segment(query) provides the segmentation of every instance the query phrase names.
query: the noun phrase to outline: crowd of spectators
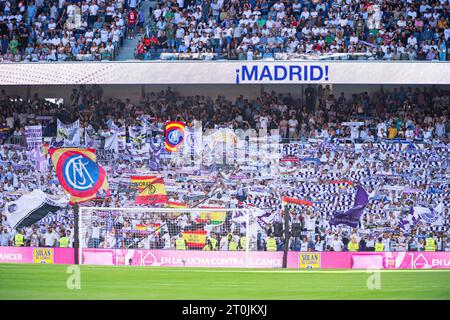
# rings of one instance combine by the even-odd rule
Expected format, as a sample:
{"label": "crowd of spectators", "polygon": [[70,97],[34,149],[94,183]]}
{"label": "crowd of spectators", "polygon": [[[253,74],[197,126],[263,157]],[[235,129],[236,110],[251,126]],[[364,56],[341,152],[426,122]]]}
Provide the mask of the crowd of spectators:
{"label": "crowd of spectators", "polygon": [[219,59],[244,60],[309,58],[325,57],[342,59],[397,60],[449,61],[450,28],[449,0],[406,1],[402,0],[382,1],[359,0],[355,1],[331,0],[208,0],[202,1],[176,0],[158,0],[156,7],[151,9],[146,35],[137,46],[136,55],[137,59]]}
{"label": "crowd of spectators", "polygon": [[[292,250],[347,250],[348,241],[355,238],[362,250],[371,250],[374,241],[381,237],[386,251],[423,250],[425,240],[432,232],[439,250],[450,250],[449,229],[449,181],[448,154],[450,131],[448,112],[450,93],[439,87],[404,87],[357,93],[333,92],[333,87],[327,86],[307,86],[301,98],[266,91],[256,98],[247,98],[242,94],[232,101],[223,96],[215,98],[200,95],[182,96],[170,88],[164,91],[147,93],[145,99],[138,101],[104,98],[100,86],[83,86],[74,90],[69,100],[59,106],[36,95],[29,98],[11,97],[3,90],[0,94],[0,209],[23,194],[38,188],[51,195],[64,195],[50,161],[47,171],[37,172],[24,144],[24,125],[41,124],[45,127],[44,137],[56,136],[56,118],[68,123],[80,118],[82,131],[90,126],[99,132],[111,132],[112,122],[121,127],[138,125],[145,114],[154,127],[149,135],[160,132],[167,120],[202,121],[203,129],[221,127],[236,129],[279,129],[282,142],[282,159],[276,173],[269,166],[256,163],[194,170],[182,165],[176,168],[165,165],[166,158],[162,159],[159,174],[163,175],[169,200],[184,203],[189,207],[204,205],[232,208],[252,206],[266,212],[271,218],[260,223],[260,229],[252,246],[252,250],[265,250],[268,239],[274,233],[278,251],[284,247],[283,235],[274,230],[275,223],[283,221],[284,209],[281,202],[282,194],[311,201],[314,206],[290,208],[291,223],[301,224],[301,234],[292,238],[289,245]],[[174,248],[179,230],[196,223],[196,215],[182,214],[173,218],[173,227],[167,227],[168,217],[131,216],[126,212],[115,211],[113,216],[99,216],[89,221],[84,246],[96,247]],[[116,160],[104,164],[111,190],[111,197],[88,204],[115,208],[136,206],[134,202],[135,193],[130,186],[130,175],[149,172],[149,154],[133,155],[126,147]],[[66,236],[73,242],[73,208],[69,207],[23,230],[27,245],[55,246],[61,237]],[[329,221],[334,211],[348,209],[353,205],[356,184],[361,184],[371,197],[358,228],[330,225]],[[208,228],[208,238],[217,238],[220,250],[226,250],[233,237],[237,242],[245,233],[243,225],[228,215],[224,224]],[[433,227],[422,220],[407,228],[403,223],[415,206],[435,208],[443,203],[442,224]],[[3,215],[0,245],[13,245],[16,231],[8,228]],[[146,232],[139,231],[138,225],[153,225]]]}
{"label": "crowd of spectators", "polygon": [[134,36],[136,27],[143,24],[143,14],[139,8],[140,0],[62,0],[58,1],[38,0],[2,0],[0,4],[0,62],[11,62],[72,61],[113,60],[122,44],[124,39]]}
{"label": "crowd of spectators", "polygon": [[242,1],[220,0],[206,1],[178,0],[160,0],[147,12],[142,11],[139,0],[71,0],[67,1],[27,0],[2,0],[0,4],[0,62],[22,62],[93,60],[113,60],[124,41],[146,32],[136,49],[136,59],[229,59],[245,60],[310,58],[325,57],[340,59],[403,60],[449,61],[450,25],[448,0],[396,1],[289,0],[278,1],[260,0]]}

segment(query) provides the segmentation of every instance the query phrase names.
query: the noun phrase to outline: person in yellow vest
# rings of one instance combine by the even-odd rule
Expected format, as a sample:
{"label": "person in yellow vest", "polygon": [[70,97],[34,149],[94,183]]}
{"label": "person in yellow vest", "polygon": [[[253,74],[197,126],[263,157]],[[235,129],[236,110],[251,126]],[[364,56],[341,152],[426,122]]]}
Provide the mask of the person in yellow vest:
{"label": "person in yellow vest", "polygon": [[211,235],[210,241],[211,243],[211,247],[213,251],[217,251],[218,249],[218,239],[217,241],[216,236],[213,232]]}
{"label": "person in yellow vest", "polygon": [[277,251],[277,243],[275,238],[274,238],[273,234],[270,234],[269,238],[267,239],[266,246],[266,250],[269,251]]}
{"label": "person in yellow vest", "polygon": [[212,245],[211,240],[209,237],[206,241],[206,243],[204,247],[203,246],[203,251],[212,251]]}
{"label": "person in yellow vest", "polygon": [[14,239],[14,245],[17,246],[24,246],[25,244],[24,230],[22,229],[15,234]]}
{"label": "person in yellow vest", "polygon": [[184,238],[183,239],[182,234],[180,234],[176,240],[175,243],[176,250],[186,250],[186,242]]}
{"label": "person in yellow vest", "polygon": [[357,239],[356,237],[352,237],[351,241],[348,244],[348,251],[351,252],[355,252],[359,251],[359,242],[358,244]]}
{"label": "person in yellow vest", "polygon": [[[70,239],[63,231],[59,240],[59,247],[63,248],[67,248],[70,247]],[[70,231],[67,231],[67,234],[68,232],[70,237]]]}
{"label": "person in yellow vest", "polygon": [[239,247],[241,251],[245,251],[246,249],[248,239],[247,238],[244,234],[242,234],[239,240]]}
{"label": "person in yellow vest", "polygon": [[238,242],[236,241],[235,240],[232,234],[230,233],[228,236],[229,243],[228,248],[229,251],[237,251],[238,249]]}
{"label": "person in yellow vest", "polygon": [[375,252],[383,252],[385,248],[384,243],[382,243],[382,237],[380,237],[379,236],[378,241],[375,245]]}
{"label": "person in yellow vest", "polygon": [[425,241],[425,251],[436,251],[436,242],[434,238],[432,233],[431,232],[429,236]]}

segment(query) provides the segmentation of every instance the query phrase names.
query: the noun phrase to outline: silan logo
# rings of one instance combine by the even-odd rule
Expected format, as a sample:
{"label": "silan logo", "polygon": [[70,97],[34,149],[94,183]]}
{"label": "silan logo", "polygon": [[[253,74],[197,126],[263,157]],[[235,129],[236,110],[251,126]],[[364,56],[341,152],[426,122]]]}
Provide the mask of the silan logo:
{"label": "silan logo", "polygon": [[248,82],[273,81],[304,82],[329,81],[329,67],[320,65],[254,65],[252,66],[242,65],[240,69],[236,69],[236,84]]}

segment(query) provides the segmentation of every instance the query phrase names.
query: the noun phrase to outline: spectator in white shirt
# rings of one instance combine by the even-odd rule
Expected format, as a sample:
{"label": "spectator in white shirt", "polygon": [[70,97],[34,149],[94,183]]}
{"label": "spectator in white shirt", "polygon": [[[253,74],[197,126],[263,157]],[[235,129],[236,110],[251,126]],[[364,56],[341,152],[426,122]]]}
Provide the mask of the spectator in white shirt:
{"label": "spectator in white shirt", "polygon": [[48,227],[47,231],[44,235],[43,237],[44,239],[44,246],[47,247],[56,247],[57,242],[59,238],[59,237],[55,231],[54,232],[52,227]]}
{"label": "spectator in white shirt", "polygon": [[343,251],[344,247],[344,245],[342,241],[340,240],[338,235],[336,234],[334,237],[334,239],[331,244],[331,246],[333,249],[333,251],[338,252]]}

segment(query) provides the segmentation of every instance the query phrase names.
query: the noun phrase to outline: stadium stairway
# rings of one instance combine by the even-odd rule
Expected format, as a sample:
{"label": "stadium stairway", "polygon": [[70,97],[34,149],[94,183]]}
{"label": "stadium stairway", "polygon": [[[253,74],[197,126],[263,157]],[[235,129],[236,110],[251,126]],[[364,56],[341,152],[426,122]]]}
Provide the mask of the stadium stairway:
{"label": "stadium stairway", "polygon": [[[121,46],[115,60],[118,61],[135,60],[134,55],[137,45],[140,40],[144,34],[136,35],[134,39],[124,39],[122,48]],[[149,20],[149,10],[150,6],[155,6],[156,1],[144,0],[141,5],[141,8],[145,16],[145,26]],[[145,27],[144,30],[145,33]]]}

